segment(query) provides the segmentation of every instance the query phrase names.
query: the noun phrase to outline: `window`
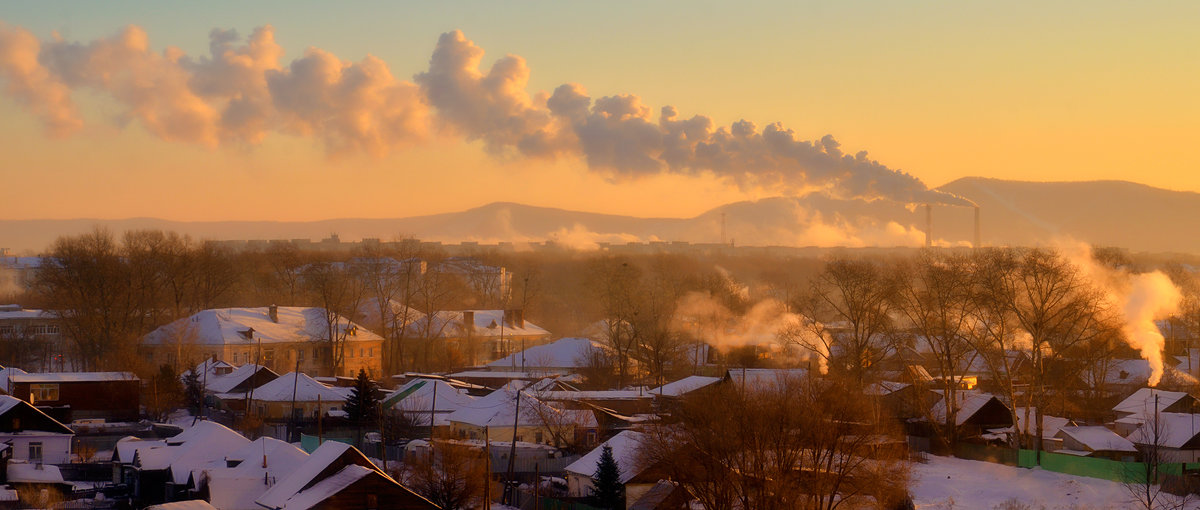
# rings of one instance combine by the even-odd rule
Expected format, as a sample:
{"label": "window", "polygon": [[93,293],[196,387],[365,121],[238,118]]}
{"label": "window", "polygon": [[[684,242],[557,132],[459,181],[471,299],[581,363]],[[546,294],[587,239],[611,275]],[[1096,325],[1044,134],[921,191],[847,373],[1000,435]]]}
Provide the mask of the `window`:
{"label": "window", "polygon": [[4,325],[0,327],[0,336],[13,336],[15,333],[15,327],[11,325]]}
{"label": "window", "polygon": [[59,400],[59,384],[30,384],[30,391],[31,403],[47,401],[55,401]]}
{"label": "window", "polygon": [[303,349],[299,349],[296,351],[297,355],[296,356],[298,361],[303,361],[305,356],[305,350]]}
{"label": "window", "polygon": [[375,494],[368,494],[366,500],[366,508],[370,510],[376,510],[378,507],[378,496]]}
{"label": "window", "polygon": [[56,325],[39,324],[34,326],[31,328],[34,335],[58,335],[60,332],[60,328]]}
{"label": "window", "polygon": [[375,356],[373,347],[372,347],[368,349],[368,355],[369,357],[373,357]]}
{"label": "window", "polygon": [[32,442],[28,444],[29,451],[28,460],[34,462],[41,462],[43,458],[43,447],[41,442]]}
{"label": "window", "polygon": [[543,441],[543,432],[539,430],[535,432],[535,442],[538,443],[542,443]]}
{"label": "window", "polygon": [[361,348],[359,350],[359,357],[364,357],[364,350],[365,349]]}

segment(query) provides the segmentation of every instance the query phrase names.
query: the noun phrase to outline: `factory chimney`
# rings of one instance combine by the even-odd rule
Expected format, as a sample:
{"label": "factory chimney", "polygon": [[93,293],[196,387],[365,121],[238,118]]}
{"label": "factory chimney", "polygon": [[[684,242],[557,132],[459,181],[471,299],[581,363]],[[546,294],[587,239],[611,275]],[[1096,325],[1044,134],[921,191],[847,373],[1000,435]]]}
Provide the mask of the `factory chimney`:
{"label": "factory chimney", "polygon": [[982,247],[980,209],[977,204],[974,208],[974,242],[973,246],[976,248]]}
{"label": "factory chimney", "polygon": [[925,246],[928,248],[932,246],[932,205],[926,202],[925,207],[926,218],[925,241]]}

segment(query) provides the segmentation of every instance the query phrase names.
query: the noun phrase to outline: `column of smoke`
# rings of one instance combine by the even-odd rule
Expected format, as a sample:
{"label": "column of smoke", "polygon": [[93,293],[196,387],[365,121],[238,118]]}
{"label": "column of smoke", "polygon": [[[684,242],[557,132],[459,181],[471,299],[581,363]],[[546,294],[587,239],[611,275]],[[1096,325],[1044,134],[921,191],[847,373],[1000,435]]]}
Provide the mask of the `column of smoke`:
{"label": "column of smoke", "polygon": [[478,142],[501,157],[551,158],[564,157],[583,160],[589,168],[615,180],[658,174],[711,175],[741,189],[801,194],[817,191],[841,198],[889,199],[901,202],[971,206],[968,200],[928,188],[920,179],[870,159],[865,151],[848,152],[830,135],[807,141],[778,122],[761,127],[744,119],[723,126],[704,114],[683,117],[670,105],[653,110],[632,93],[593,98],[581,84],[566,83],[549,92],[528,93],[530,70],[523,58],[510,54],[496,60],[486,71],[481,68],[484,51],[458,31],[441,34],[426,70],[407,80],[396,78],[383,60],[370,55],[351,62],[313,46],[287,64],[270,26],[258,27],[247,39],[230,30],[212,30],[208,55],[191,56],[176,47],[154,50],[144,29],[132,25],[113,35],[82,43],[55,37],[40,41],[30,30],[0,23],[0,77],[5,93],[41,119],[49,133],[64,137],[82,128],[86,121],[72,97],[81,90],[107,97],[121,122],[137,121],[151,134],[166,140],[212,147],[257,145],[272,133],[318,140],[330,154],[365,153],[381,156],[393,150],[441,136]]}
{"label": "column of smoke", "polygon": [[821,374],[826,372],[827,352],[823,352],[824,344],[806,336],[809,332],[803,326],[804,317],[787,311],[784,303],[772,298],[764,299],[754,304],[745,314],[736,315],[724,305],[705,293],[691,292],[684,296],[677,305],[673,327],[678,331],[697,334],[700,340],[723,352],[736,348],[755,345],[770,348],[781,346],[781,336],[790,335],[805,349],[813,351],[816,356]]}
{"label": "column of smoke", "polygon": [[1142,358],[1148,361],[1152,372],[1149,381],[1149,386],[1155,386],[1160,382],[1164,372],[1163,350],[1165,346],[1165,340],[1155,321],[1168,318],[1178,312],[1182,297],[1181,291],[1168,276],[1160,271],[1133,273],[1126,269],[1109,267],[1099,263],[1092,257],[1091,247],[1084,243],[1065,242],[1061,251],[1080,268],[1083,275],[1105,292],[1109,303],[1121,317],[1123,337],[1130,346],[1139,351]]}
{"label": "column of smoke", "polygon": [[17,274],[14,270],[0,265],[0,299],[3,299],[16,296],[22,292],[22,288],[16,283],[17,279]]}

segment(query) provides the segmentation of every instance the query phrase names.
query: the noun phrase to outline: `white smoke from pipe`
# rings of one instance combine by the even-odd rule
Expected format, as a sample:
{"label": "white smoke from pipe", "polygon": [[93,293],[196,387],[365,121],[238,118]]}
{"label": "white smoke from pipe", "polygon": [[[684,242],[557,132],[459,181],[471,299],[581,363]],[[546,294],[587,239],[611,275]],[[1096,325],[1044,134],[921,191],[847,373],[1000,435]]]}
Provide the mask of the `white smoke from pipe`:
{"label": "white smoke from pipe", "polygon": [[1182,299],[1182,292],[1167,275],[1159,271],[1144,273],[1133,273],[1124,268],[1114,269],[1099,263],[1092,257],[1091,247],[1085,243],[1065,241],[1060,243],[1062,252],[1078,267],[1086,278],[1105,292],[1108,301],[1121,316],[1123,338],[1130,346],[1139,351],[1142,358],[1149,362],[1151,370],[1149,386],[1156,386],[1161,380],[1165,368],[1162,356],[1165,345],[1165,340],[1155,321],[1165,319],[1177,313]]}
{"label": "white smoke from pipe", "polygon": [[[706,293],[692,291],[686,294],[677,302],[672,328],[676,331],[689,333],[717,349],[724,351],[737,347],[758,346],[773,350],[779,349],[784,336],[802,331],[803,317],[787,311],[785,305],[776,299],[768,298],[754,304],[742,315],[735,314],[727,307]],[[803,343],[802,347],[817,354],[821,372],[826,373],[825,359],[829,353],[822,351],[824,343],[819,341],[803,342],[804,339],[792,338]]]}
{"label": "white smoke from pipe", "polygon": [[164,139],[215,147],[225,144],[255,144],[274,132],[319,139],[330,153],[361,152],[380,155],[424,138],[433,130],[451,132],[470,140],[482,140],[492,152],[536,157],[579,156],[593,169],[619,180],[665,172],[712,175],[742,188],[795,194],[819,191],[838,197],[970,205],[965,199],[927,188],[918,178],[871,160],[865,152],[845,153],[832,135],[808,142],[777,122],[760,128],[745,119],[721,127],[702,114],[683,119],[672,106],[662,107],[656,120],[637,96],[625,94],[592,99],[580,84],[561,85],[551,94],[526,92],[530,71],[523,58],[511,54],[496,61],[486,73],[480,71],[484,51],[457,31],[441,35],[426,71],[415,75],[415,83],[396,79],[382,60],[369,55],[360,62],[348,62],[315,47],[286,66],[279,63],[283,53],[270,26],[257,28],[243,45],[234,31],[213,30],[208,55],[193,59],[174,46],[155,53],[144,30],[131,25],[115,35],[83,44],[54,39],[42,42],[23,28],[0,25],[0,75],[7,84],[7,92],[41,118],[51,133],[66,134],[83,124],[70,94],[83,88],[107,95],[120,107],[119,122],[137,121],[151,133]]}

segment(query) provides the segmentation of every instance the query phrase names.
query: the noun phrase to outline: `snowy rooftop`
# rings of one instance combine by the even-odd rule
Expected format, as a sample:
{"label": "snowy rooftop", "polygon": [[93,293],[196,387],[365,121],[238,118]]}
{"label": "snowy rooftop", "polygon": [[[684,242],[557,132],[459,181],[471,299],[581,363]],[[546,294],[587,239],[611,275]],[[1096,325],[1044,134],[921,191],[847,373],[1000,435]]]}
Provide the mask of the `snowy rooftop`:
{"label": "snowy rooftop", "polygon": [[729,369],[726,376],[737,385],[752,388],[767,388],[793,380],[798,380],[807,377],[808,373],[807,369]]}
{"label": "snowy rooftop", "polygon": [[10,378],[11,376],[27,374],[28,373],[19,368],[11,367],[0,370],[0,387],[7,394],[10,390],[8,386]]}
{"label": "snowy rooftop", "polygon": [[471,404],[476,399],[442,380],[434,379],[414,379],[386,396],[384,402],[386,407],[409,411],[429,411],[450,412]]}
{"label": "snowy rooftop", "polygon": [[408,326],[408,335],[414,337],[460,338],[466,336],[463,320],[464,312],[473,312],[473,336],[482,337],[550,337],[550,332],[528,321],[524,321],[523,327],[512,324],[504,324],[504,310],[467,310],[465,311],[440,311],[417,320]]}
{"label": "snowy rooftop", "polygon": [[1191,442],[1200,432],[1200,414],[1192,414],[1161,412],[1158,416],[1158,424],[1156,428],[1153,421],[1140,421],[1140,426],[1126,437],[1130,441],[1136,444],[1155,444],[1155,428],[1159,430],[1157,444],[1170,448],[1181,448]]}
{"label": "snowy rooftop", "polygon": [[665,396],[680,396],[685,394],[721,381],[720,377],[712,377],[693,375],[664,385],[649,391],[654,395]]}
{"label": "snowy rooftop", "polygon": [[275,373],[263,365],[243,364],[227,374],[221,375],[209,376],[206,389],[215,393],[226,393],[231,391],[236,387],[250,378],[256,373],[260,371],[266,371],[273,375]]}
{"label": "snowy rooftop", "polygon": [[[151,345],[168,344],[180,342],[207,345],[254,345],[258,343],[301,342],[324,340],[328,337],[325,309],[313,307],[277,307],[278,322],[271,321],[268,307],[256,308],[233,308],[204,310],[161,327],[144,336],[141,343]],[[338,331],[343,332],[348,328],[353,328],[355,332],[345,338],[348,342],[363,341],[382,341],[378,335],[342,317],[337,324]]]}
{"label": "snowy rooftop", "polygon": [[37,309],[11,309],[7,308],[0,309],[0,320],[44,319],[51,319],[56,316],[50,312]]}
{"label": "snowy rooftop", "polygon": [[626,430],[617,434],[565,468],[565,471],[589,477],[593,476],[597,469],[604,445],[611,447],[613,456],[617,463],[621,475],[620,479],[621,483],[625,483],[632,479],[640,473],[638,455],[646,436],[640,432]]}
{"label": "snowy rooftop", "polygon": [[290,372],[279,377],[253,390],[252,400],[269,402],[293,401],[315,402],[319,399],[326,402],[339,402],[345,400],[349,394],[351,388],[332,388],[324,385],[304,373]]}
{"label": "snowy rooftop", "polygon": [[262,437],[231,453],[224,458],[211,461],[202,470],[208,481],[210,497],[213,505],[219,508],[258,508],[254,501],[267,491],[272,484],[285,477],[305,462],[309,455],[293,445],[273,438]]}
{"label": "snowy rooftop", "polygon": [[376,328],[376,331],[381,331],[381,326],[386,322],[390,329],[413,323],[423,318],[425,314],[410,306],[406,307],[404,303],[396,300],[389,300],[383,308],[384,313],[381,320],[381,309],[378,298],[368,298],[358,309],[360,323],[370,328]]}
{"label": "snowy rooftop", "polygon": [[63,477],[58,467],[50,464],[38,464],[15,462],[9,462],[7,468],[7,478],[9,482],[42,483],[64,483]]}
{"label": "snowy rooftop", "polygon": [[[965,390],[956,392],[956,397],[959,401],[958,410],[955,416],[956,421],[956,425],[962,425],[979,411],[992,400],[1000,401],[993,395],[986,393]],[[931,412],[933,419],[939,423],[945,422],[946,410],[945,398],[944,397],[932,406]]]}
{"label": "snowy rooftop", "polygon": [[[1048,415],[1043,415],[1043,437],[1054,437],[1061,428],[1071,425],[1072,421],[1066,418]],[[1030,407],[1028,410],[1029,419],[1030,423],[1027,429],[1024,428],[1026,417],[1026,408],[1021,407],[1016,408],[1017,426],[1017,430],[1026,430],[1031,434],[1035,434],[1036,412],[1036,408]]]}
{"label": "snowy rooftop", "polygon": [[[292,508],[288,502],[316,480],[328,467],[344,455],[354,455],[348,452],[354,448],[347,444],[334,441],[328,441],[323,443],[309,456],[293,470],[260,496],[256,501],[260,505],[266,508]],[[359,462],[370,463],[359,453],[357,457]]]}
{"label": "snowy rooftop", "polygon": [[1133,443],[1102,426],[1063,426],[1053,437],[1069,437],[1085,446],[1092,452],[1103,451],[1136,452],[1137,450]]}
{"label": "snowy rooftop", "polygon": [[1154,388],[1141,388],[1115,406],[1113,410],[1119,413],[1132,414],[1152,414],[1155,409],[1155,403],[1157,400],[1158,410],[1167,408],[1189,395],[1184,392],[1176,392],[1159,390]]}
{"label": "snowy rooftop", "polygon": [[63,372],[59,373],[38,373],[16,374],[11,377],[11,381],[15,383],[28,383],[79,382],[124,381],[138,381],[137,375],[127,372]]}
{"label": "snowy rooftop", "polygon": [[511,383],[487,395],[476,399],[468,406],[464,406],[447,416],[447,420],[481,427],[485,426],[498,427],[512,427],[516,420],[520,426],[541,426],[572,423],[587,427],[593,427],[597,424],[594,413],[584,410],[563,410],[541,401],[526,391],[521,391],[519,421],[516,409],[516,391]]}
{"label": "snowy rooftop", "polygon": [[210,463],[238,450],[250,442],[240,434],[220,424],[209,421],[202,421],[166,441],[166,446],[143,448],[136,449],[137,464],[143,469],[148,470],[170,469],[174,484],[185,484],[195,471]]}
{"label": "snowy rooftop", "polygon": [[534,346],[487,364],[489,368],[503,369],[514,368],[519,370],[523,367],[527,369],[534,368],[538,369],[553,368],[569,369],[587,366],[589,358],[595,353],[604,351],[604,346],[598,342],[585,338],[565,338],[546,344]]}

